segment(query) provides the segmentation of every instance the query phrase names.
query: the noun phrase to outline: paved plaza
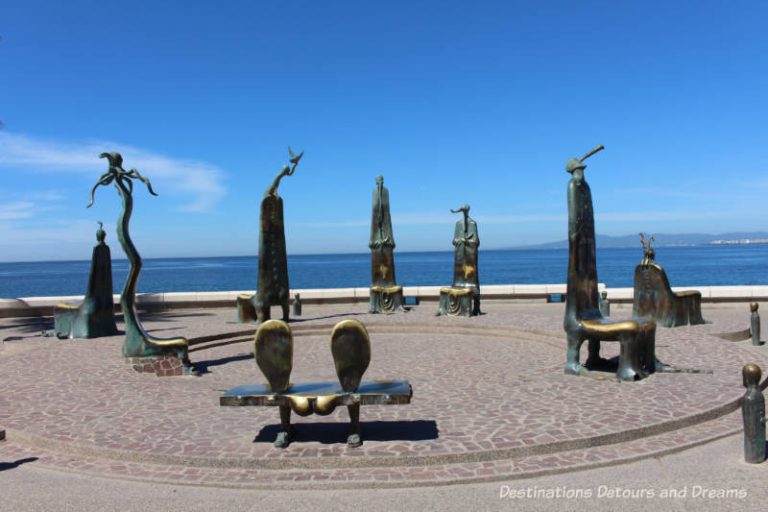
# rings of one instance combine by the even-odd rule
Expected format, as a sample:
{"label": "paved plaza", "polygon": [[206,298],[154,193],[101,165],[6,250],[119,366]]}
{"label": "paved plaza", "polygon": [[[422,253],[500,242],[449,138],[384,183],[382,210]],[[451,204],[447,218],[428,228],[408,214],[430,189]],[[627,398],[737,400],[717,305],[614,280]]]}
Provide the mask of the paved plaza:
{"label": "paved plaza", "polygon": [[[284,451],[271,446],[280,426],[276,407],[219,407],[219,395],[234,386],[266,382],[252,359],[254,326],[234,323],[235,308],[144,313],[144,325],[156,336],[185,335],[191,342],[190,358],[203,371],[199,377],[160,377],[135,372],[120,355],[121,336],[90,340],[60,340],[39,336],[51,319],[5,319],[0,321],[1,425],[8,439],[0,444],[0,485],[20,507],[36,511],[46,503],[67,503],[79,511],[98,505],[109,508],[121,494],[177,496],[180,509],[193,510],[217,496],[224,510],[247,510],[316,503],[325,508],[352,509],[355,497],[374,503],[372,510],[426,508],[463,510],[529,508],[630,507],[655,499],[660,509],[676,509],[695,499],[698,508],[726,509],[762,501],[768,494],[755,483],[765,478],[765,466],[743,464],[739,400],[742,395],[741,366],[752,362],[768,369],[768,348],[719,338],[716,333],[743,331],[750,324],[747,304],[703,305],[707,325],[657,329],[656,352],[661,361],[694,372],[656,374],[638,383],[620,383],[604,372],[601,380],[564,375],[563,304],[484,302],[482,316],[470,318],[435,317],[436,304],[427,302],[402,315],[369,315],[365,304],[304,305],[304,315],[291,321],[295,342],[292,382],[336,380],[329,337],[334,323],[350,317],[364,322],[371,336],[372,360],[364,379],[409,379],[414,393],[411,405],[362,407],[363,447],[346,447],[348,417],[343,407],[329,416],[294,417],[298,435]],[[722,498],[693,496],[696,487],[733,490]],[[628,494],[612,498],[598,486],[620,483]],[[662,489],[688,487],[687,496],[659,497]],[[617,357],[618,343],[603,342],[603,356]],[[34,481],[40,490],[39,502],[22,494]],[[568,487],[572,496],[547,497],[545,490]],[[631,308],[613,305],[613,318],[627,318]],[[543,490],[540,496],[509,497],[528,488]],[[98,482],[97,490],[85,499],[78,490]],[[656,496],[632,496],[643,491],[653,490]],[[51,501],[58,485],[60,501]]]}

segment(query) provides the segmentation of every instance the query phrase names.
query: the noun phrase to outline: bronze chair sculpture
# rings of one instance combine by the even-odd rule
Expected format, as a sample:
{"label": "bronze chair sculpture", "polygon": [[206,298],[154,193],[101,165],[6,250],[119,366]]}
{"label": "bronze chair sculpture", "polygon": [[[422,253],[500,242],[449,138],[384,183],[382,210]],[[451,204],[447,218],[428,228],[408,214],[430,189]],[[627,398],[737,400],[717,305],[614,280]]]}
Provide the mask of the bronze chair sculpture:
{"label": "bronze chair sculpture", "polygon": [[674,327],[686,325],[694,325],[706,323],[701,314],[701,292],[693,291],[673,292],[664,269],[654,261],[655,252],[651,246],[654,237],[645,238],[641,232],[640,237],[644,252],[643,261],[635,268],[634,283],[633,315],[641,317],[651,317],[659,324],[665,327]]}
{"label": "bronze chair sculpture", "polygon": [[372,278],[369,299],[369,313],[392,313],[396,311],[404,311],[403,302],[403,288],[396,284],[394,259],[393,252],[395,245],[391,221],[388,190],[383,185],[383,176],[377,176],[376,181],[377,185],[373,192],[373,206],[369,247],[371,251],[371,266]]}
{"label": "bronze chair sculpture", "polygon": [[[114,184],[122,200],[122,209],[118,219],[117,228],[118,238],[130,264],[129,272],[121,296],[121,308],[125,324],[125,337],[122,349],[123,355],[127,358],[135,359],[133,368],[141,372],[154,372],[159,376],[166,376],[198,373],[188,358],[188,342],[184,337],[160,338],[148,334],[140,322],[136,308],[136,288],[142,265],[142,260],[131,239],[129,231],[129,225],[133,207],[133,180],[138,180],[147,186],[149,193],[156,196],[149,179],[143,176],[135,169],[127,171],[122,168],[123,158],[118,152],[100,154],[100,158],[107,158],[109,162],[109,170],[101,176],[91,191],[88,207],[93,205],[95,193],[98,187]],[[162,363],[166,363],[169,368],[164,368]]]}
{"label": "bronze chair sculpture", "polygon": [[288,148],[291,166],[285,164],[264,194],[260,209],[260,226],[257,291],[252,295],[241,295],[237,297],[238,322],[243,323],[256,321],[263,322],[270,319],[270,306],[281,305],[284,322],[289,320],[289,286],[282,199],[277,192],[281,179],[294,173],[303,153],[296,155]]}
{"label": "bronze chair sculpture", "polygon": [[278,406],[280,412],[281,430],[273,444],[278,448],[286,448],[296,433],[289,420],[292,411],[301,416],[331,414],[337,406],[346,406],[350,417],[350,432],[346,443],[351,447],[359,447],[362,443],[360,424],[360,405],[388,405],[409,404],[412,396],[412,388],[408,381],[361,381],[370,361],[371,349],[369,336],[363,324],[356,320],[345,320],[336,324],[331,335],[331,350],[339,383],[330,382],[290,384],[289,379],[292,368],[293,338],[288,324],[279,320],[269,320],[260,326],[255,336],[254,353],[257,364],[268,381],[268,385],[249,385],[233,388],[220,397],[220,406]]}
{"label": "bronze chair sculpture", "polygon": [[[572,176],[567,189],[569,221],[569,255],[566,302],[564,325],[568,340],[567,359],[565,370],[567,374],[592,376],[589,370],[608,367],[608,362],[599,355],[601,341],[618,341],[620,345],[619,365],[616,372],[617,378],[623,381],[639,380],[656,371],[664,369],[664,365],[655,359],[655,324],[652,320],[635,318],[624,321],[612,321],[604,318],[599,309],[598,282],[596,263],[596,250],[593,207],[590,188],[583,176],[586,165],[582,162],[605,147],[600,145],[579,159],[574,158],[568,161],[566,169]],[[583,367],[579,361],[580,347],[588,339],[588,359]]]}
{"label": "bronze chair sculpture", "polygon": [[93,338],[116,335],[118,331],[115,322],[110,247],[104,242],[106,234],[102,228],[103,224],[99,222],[99,228],[96,233],[97,243],[93,249],[91,264],[87,289],[83,302],[79,305],[61,303],[54,306],[54,334],[59,338],[64,339]]}
{"label": "bronze chair sculpture", "polygon": [[454,270],[453,283],[450,287],[441,288],[438,315],[448,315],[455,316],[459,315],[472,316],[481,314],[480,307],[480,289],[478,271],[478,250],[480,242],[476,221],[469,217],[470,206],[466,204],[456,210],[451,210],[452,213],[463,213],[463,219],[456,222],[453,243],[455,247]]}

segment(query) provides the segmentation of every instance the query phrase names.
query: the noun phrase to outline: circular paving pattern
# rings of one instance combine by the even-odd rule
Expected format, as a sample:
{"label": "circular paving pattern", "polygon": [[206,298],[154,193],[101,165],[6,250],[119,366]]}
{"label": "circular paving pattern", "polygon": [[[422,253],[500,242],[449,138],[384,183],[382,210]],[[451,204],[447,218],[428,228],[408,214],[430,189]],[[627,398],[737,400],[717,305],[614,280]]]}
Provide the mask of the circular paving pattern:
{"label": "circular paving pattern", "polygon": [[[266,382],[254,363],[249,327],[230,323],[235,311],[180,311],[145,316],[145,326],[163,336],[181,334],[196,341],[189,357],[205,371],[201,377],[159,377],[134,372],[120,356],[121,336],[86,341],[42,339],[25,331],[18,320],[0,323],[9,345],[28,344],[30,349],[0,356],[4,392],[0,398],[0,422],[10,438],[0,449],[3,458],[33,456],[50,467],[132,478],[216,485],[271,487],[291,484],[350,486],[366,481],[369,485],[407,485],[509,478],[618,462],[671,451],[738,431],[737,402],[743,392],[740,369],[747,361],[767,365],[766,348],[725,341],[712,335],[749,321],[734,308],[703,312],[712,325],[657,330],[657,356],[668,364],[712,373],[656,374],[641,382],[623,383],[564,375],[565,338],[561,331],[562,305],[486,304],[487,314],[473,318],[436,318],[430,305],[421,305],[409,313],[389,316],[365,314],[363,306],[305,306],[305,316],[291,324],[295,339],[292,382],[337,380],[330,351],[330,330],[335,323],[349,317],[363,321],[371,334],[372,360],[364,379],[408,379],[415,390],[411,405],[362,407],[363,447],[346,447],[348,418],[343,407],[328,417],[292,418],[299,432],[295,441],[284,451],[271,446],[280,424],[276,407],[219,407],[219,395],[234,386]],[[618,355],[618,343],[603,343],[605,357]]]}

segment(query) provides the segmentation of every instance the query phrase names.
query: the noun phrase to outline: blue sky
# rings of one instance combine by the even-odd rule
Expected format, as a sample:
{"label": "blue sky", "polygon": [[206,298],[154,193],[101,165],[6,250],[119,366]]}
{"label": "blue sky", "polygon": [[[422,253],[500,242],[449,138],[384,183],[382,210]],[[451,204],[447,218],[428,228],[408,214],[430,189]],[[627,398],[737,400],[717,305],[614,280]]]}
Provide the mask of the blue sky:
{"label": "blue sky", "polygon": [[0,9],[0,261],[89,259],[97,220],[104,220],[112,250],[121,256],[114,229],[120,205],[115,188],[99,188],[94,207],[86,209],[90,189],[107,165],[97,155],[104,151],[122,151],[126,168],[135,167],[151,179],[159,198],[137,186],[131,233],[144,257],[242,255],[257,253],[259,200],[287,158],[287,146],[306,153],[296,173],[282,181],[288,253],[366,252],[374,177],[382,173],[389,188],[398,251],[449,250],[455,219],[448,210],[469,202],[485,248],[505,248],[566,238],[565,162],[603,142],[607,150],[590,159],[587,174],[595,198],[597,232],[610,234],[767,230],[768,154],[768,39],[765,35],[767,3],[735,1],[567,1],[440,1],[121,2],[5,0]]}

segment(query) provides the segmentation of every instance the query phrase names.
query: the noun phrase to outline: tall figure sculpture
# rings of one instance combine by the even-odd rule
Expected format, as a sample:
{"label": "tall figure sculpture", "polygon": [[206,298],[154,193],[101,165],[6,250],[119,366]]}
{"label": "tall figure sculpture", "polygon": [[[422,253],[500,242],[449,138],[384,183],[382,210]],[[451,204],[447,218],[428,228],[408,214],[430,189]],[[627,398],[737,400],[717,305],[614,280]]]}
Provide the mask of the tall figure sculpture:
{"label": "tall figure sculpture", "polygon": [[369,313],[391,313],[399,310],[404,312],[402,287],[396,284],[393,251],[395,247],[390,213],[388,189],[383,185],[383,176],[376,176],[377,185],[373,192],[373,204],[370,241],[372,281],[369,298]]}
{"label": "tall figure sculpture", "polygon": [[640,317],[651,317],[660,325],[668,327],[703,324],[707,322],[702,318],[701,308],[701,293],[695,290],[676,292],[672,291],[667,275],[662,266],[655,262],[655,252],[651,245],[654,240],[652,236],[647,238],[640,232],[640,239],[643,250],[643,258],[635,270],[634,281],[633,315]]}
{"label": "tall figure sculpture", "polygon": [[748,364],[743,367],[742,373],[743,377],[743,384],[747,389],[742,401],[742,411],[744,430],[744,445],[745,461],[749,463],[762,463],[766,458],[766,437],[765,414],[765,399],[760,388],[761,369],[756,364]]}
{"label": "tall figure sculpture", "polygon": [[103,224],[99,222],[99,228],[96,233],[97,243],[93,249],[91,267],[86,294],[82,304],[78,306],[62,303],[55,306],[54,311],[55,335],[59,338],[92,338],[115,335],[118,331],[115,322],[110,248],[104,241],[107,233],[102,229]]}
{"label": "tall figure sculpture", "polygon": [[143,262],[130,237],[129,224],[133,206],[132,192],[134,178],[146,184],[150,194],[158,196],[153,190],[149,180],[134,169],[127,171],[122,168],[123,158],[118,152],[100,154],[100,158],[107,158],[109,162],[109,170],[101,176],[91,191],[88,207],[93,206],[95,190],[99,187],[114,183],[122,200],[122,209],[117,222],[118,238],[130,263],[130,267],[121,296],[121,306],[125,324],[125,337],[122,352],[125,357],[136,358],[176,357],[181,364],[177,367],[183,369],[183,373],[195,373],[195,369],[189,361],[187,340],[183,337],[171,338],[159,338],[149,335],[144,329],[138,317],[135,304],[136,287]]}
{"label": "tall figure sculpture", "polygon": [[[598,282],[596,263],[596,251],[593,206],[590,188],[583,175],[586,165],[582,162],[604,148],[601,144],[580,159],[571,159],[565,168],[572,176],[567,189],[569,222],[568,226],[569,242],[569,255],[567,289],[564,325],[568,340],[565,374],[590,375],[589,369],[607,366],[607,361],[599,357],[600,341],[620,341],[621,351],[617,373],[618,379],[628,381],[640,379],[664,366],[655,359],[655,322],[636,318],[628,321],[614,322],[604,318],[599,309]],[[579,362],[580,348],[585,340],[589,340],[589,353],[585,368]]]}
{"label": "tall figure sculpture", "polygon": [[260,220],[259,250],[257,291],[253,296],[242,295],[237,298],[238,321],[244,323],[256,321],[263,322],[270,319],[270,306],[281,305],[284,322],[289,320],[289,286],[282,199],[277,192],[281,179],[294,173],[303,153],[295,155],[289,147],[290,166],[285,164],[265,193],[261,203]]}
{"label": "tall figure sculpture", "polygon": [[[452,242],[455,248],[454,269],[453,282],[450,288],[442,288],[441,291],[438,315],[463,315],[472,316],[481,314],[480,307],[480,289],[478,273],[478,250],[480,242],[476,221],[469,217],[470,206],[466,204],[451,213],[463,213],[463,218],[456,223]],[[466,303],[471,300],[472,306]]]}

